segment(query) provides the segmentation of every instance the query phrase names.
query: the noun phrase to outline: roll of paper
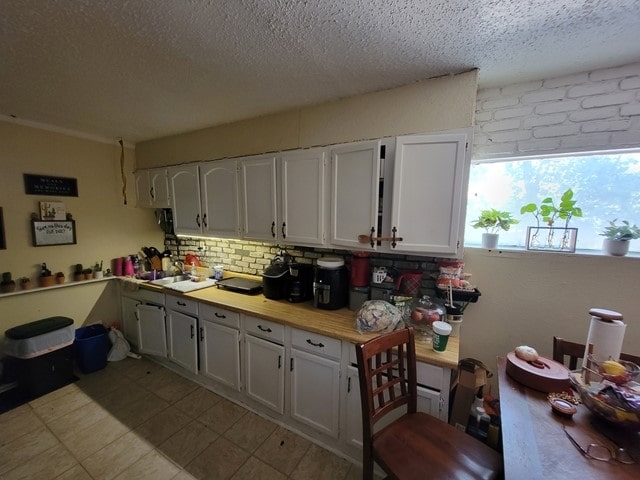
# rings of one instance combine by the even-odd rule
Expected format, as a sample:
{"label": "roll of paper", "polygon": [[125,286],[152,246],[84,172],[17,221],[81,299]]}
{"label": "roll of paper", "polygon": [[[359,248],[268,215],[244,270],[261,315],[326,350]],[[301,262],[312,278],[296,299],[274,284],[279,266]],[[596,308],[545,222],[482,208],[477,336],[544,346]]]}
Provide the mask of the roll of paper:
{"label": "roll of paper", "polygon": [[619,359],[625,334],[626,326],[621,320],[605,321],[598,317],[592,315],[582,364],[586,366],[586,361],[588,353],[592,353],[596,359],[602,361],[610,358],[615,360]]}

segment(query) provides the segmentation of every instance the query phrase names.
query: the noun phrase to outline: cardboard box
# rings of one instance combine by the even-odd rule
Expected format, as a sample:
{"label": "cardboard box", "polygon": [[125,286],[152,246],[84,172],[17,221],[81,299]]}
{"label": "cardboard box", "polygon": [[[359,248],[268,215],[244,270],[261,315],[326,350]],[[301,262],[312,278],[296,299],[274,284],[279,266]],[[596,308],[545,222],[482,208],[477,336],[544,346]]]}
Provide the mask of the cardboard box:
{"label": "cardboard box", "polygon": [[474,361],[465,359],[459,363],[458,374],[458,378],[456,384],[452,408],[450,410],[450,416],[449,423],[460,430],[465,431],[467,426],[471,407],[479,388],[486,384],[487,376],[487,370]]}

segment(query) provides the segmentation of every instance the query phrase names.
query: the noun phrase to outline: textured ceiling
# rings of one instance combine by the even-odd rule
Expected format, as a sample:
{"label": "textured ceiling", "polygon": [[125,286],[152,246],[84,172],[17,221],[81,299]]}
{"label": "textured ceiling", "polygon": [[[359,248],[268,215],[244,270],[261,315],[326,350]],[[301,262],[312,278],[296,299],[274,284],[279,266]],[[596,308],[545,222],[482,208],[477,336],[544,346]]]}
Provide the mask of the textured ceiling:
{"label": "textured ceiling", "polygon": [[382,90],[441,75],[479,68],[480,87],[544,78],[633,62],[640,60],[640,1],[636,0],[204,0],[0,0],[0,114],[109,138],[123,138],[131,143],[371,91]]}

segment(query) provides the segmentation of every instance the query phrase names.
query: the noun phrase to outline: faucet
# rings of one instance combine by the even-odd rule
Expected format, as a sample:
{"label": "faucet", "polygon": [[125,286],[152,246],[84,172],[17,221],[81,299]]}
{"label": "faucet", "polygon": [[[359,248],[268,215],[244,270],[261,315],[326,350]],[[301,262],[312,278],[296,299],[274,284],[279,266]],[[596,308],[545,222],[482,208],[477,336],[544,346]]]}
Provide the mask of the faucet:
{"label": "faucet", "polygon": [[179,274],[182,275],[186,275],[184,262],[183,262],[179,260],[175,260],[173,263],[173,266],[177,269],[179,270]]}

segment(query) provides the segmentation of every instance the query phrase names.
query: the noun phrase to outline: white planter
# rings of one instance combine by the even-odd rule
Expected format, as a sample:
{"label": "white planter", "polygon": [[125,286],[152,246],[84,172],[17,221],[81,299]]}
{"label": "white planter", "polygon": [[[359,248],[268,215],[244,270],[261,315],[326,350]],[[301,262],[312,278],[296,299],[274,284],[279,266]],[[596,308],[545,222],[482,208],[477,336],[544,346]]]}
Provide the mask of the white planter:
{"label": "white planter", "polygon": [[609,255],[616,256],[624,256],[628,253],[630,241],[626,240],[619,240],[603,239],[603,251]]}
{"label": "white planter", "polygon": [[493,249],[497,247],[499,236],[499,234],[486,233],[482,233],[482,248]]}

